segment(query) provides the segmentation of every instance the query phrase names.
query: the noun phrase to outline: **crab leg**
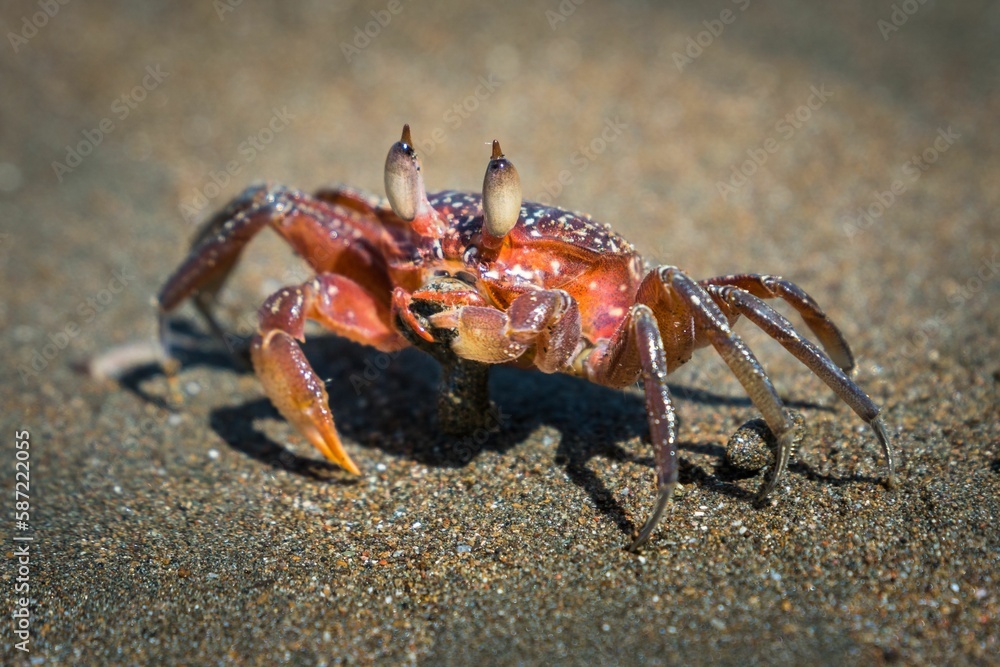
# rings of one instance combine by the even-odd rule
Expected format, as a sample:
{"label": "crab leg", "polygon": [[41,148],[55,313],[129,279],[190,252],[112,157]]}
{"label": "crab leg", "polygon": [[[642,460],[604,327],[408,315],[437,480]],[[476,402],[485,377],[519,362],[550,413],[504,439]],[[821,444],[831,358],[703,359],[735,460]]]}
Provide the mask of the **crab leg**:
{"label": "crab leg", "polygon": [[222,330],[212,317],[211,306],[215,296],[236,264],[247,243],[264,227],[271,225],[317,273],[334,272],[348,276],[374,294],[389,293],[389,280],[377,250],[380,234],[369,202],[348,191],[326,191],[318,199],[286,188],[259,185],[247,189],[225,208],[204,223],[195,238],[189,255],[163,286],[157,298],[160,314],[161,341],[168,356],[166,316],[187,298],[194,296],[198,308],[215,334],[220,335]]}
{"label": "crab leg", "polygon": [[162,316],[175,308],[186,298],[196,292],[211,296],[218,292],[236,263],[246,243],[268,223],[272,216],[273,199],[265,186],[256,186],[247,189],[202,225],[193,240],[191,251],[183,263],[178,267],[160,290],[157,301]]}
{"label": "crab leg", "polygon": [[738,274],[716,277],[698,283],[705,287],[712,285],[736,287],[762,299],[780,298],[793,307],[804,320],[809,328],[816,336],[829,356],[842,370],[849,372],[854,369],[855,364],[852,352],[841,332],[815,301],[803,290],[794,283],[777,276],[754,274]]}
{"label": "crab leg", "polygon": [[703,338],[714,347],[744,388],[753,403],[762,414],[778,443],[776,462],[758,492],[757,503],[763,502],[772,491],[786,469],[793,445],[793,424],[788,418],[778,395],[757,359],[743,341],[731,330],[727,317],[704,288],[675,267],[663,265],[654,272],[666,291],[676,295],[685,306],[694,322],[697,342]]}
{"label": "crab leg", "polygon": [[315,320],[339,335],[389,351],[404,347],[407,343],[389,326],[389,308],[349,278],[332,274],[324,274],[299,286],[283,288],[267,299],[259,311],[259,329],[251,344],[251,356],[255,370],[269,398],[282,415],[328,459],[354,474],[361,473],[341,445],[328,404],[328,395],[322,382],[316,375],[297,342],[304,341],[304,326],[307,318]]}
{"label": "crab leg", "polygon": [[178,365],[170,353],[168,314],[190,296],[194,297],[196,308],[205,320],[214,336],[220,341],[225,339],[224,331],[213,315],[212,306],[216,295],[235,266],[246,243],[268,223],[271,215],[265,186],[250,187],[203,224],[192,242],[192,249],[185,261],[177,268],[161,289],[157,297],[160,342],[164,359],[163,367],[169,381],[174,384]]}
{"label": "crab leg", "polygon": [[823,381],[860,417],[872,427],[882,447],[889,470],[886,485],[892,487],[895,483],[893,454],[881,420],[879,416],[880,408],[833,361],[807,339],[800,336],[789,321],[759,298],[741,289],[730,286],[709,285],[705,286],[727,314],[734,311],[746,317],[779,343]]}
{"label": "crab leg", "polygon": [[641,374],[645,390],[647,416],[653,445],[657,477],[657,499],[653,511],[628,549],[634,551],[644,544],[659,522],[676,485],[678,474],[676,443],[676,418],[666,381],[668,370],[658,323],[651,309],[646,304],[634,304],[612,338],[601,342],[586,358],[584,366],[589,381],[612,387],[625,387],[634,383]]}

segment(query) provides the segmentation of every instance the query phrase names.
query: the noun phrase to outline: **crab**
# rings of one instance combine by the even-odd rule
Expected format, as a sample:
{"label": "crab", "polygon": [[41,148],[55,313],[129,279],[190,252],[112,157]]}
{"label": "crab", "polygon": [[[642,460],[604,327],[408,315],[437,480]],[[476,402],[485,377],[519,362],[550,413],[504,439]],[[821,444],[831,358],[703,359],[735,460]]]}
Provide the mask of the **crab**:
{"label": "crab", "polygon": [[[855,358],[839,329],[807,293],[787,279],[772,275],[736,274],[696,281],[678,266],[653,266],[609,226],[560,208],[522,201],[519,174],[494,140],[481,193],[451,191],[428,194],[408,125],[390,149],[385,164],[386,201],[350,188],[324,189],[311,195],[281,186],[253,185],[203,225],[187,256],[158,293],[161,339],[169,362],[167,315],[191,296],[214,333],[222,333],[212,314],[213,300],[253,235],[270,226],[306,261],[316,277],[281,289],[264,301],[248,352],[264,391],[284,418],[328,459],[353,474],[361,474],[339,438],[325,388],[301,349],[307,319],[341,336],[390,353],[412,345],[434,356],[443,365],[438,423],[452,434],[474,428],[491,418],[487,383],[489,367],[498,364],[565,373],[611,388],[627,388],[641,380],[655,464],[656,501],[628,548],[637,551],[657,527],[678,481],[677,422],[667,382],[668,375],[689,360],[696,349],[710,346],[721,356],[762,415],[776,442],[774,459],[756,496],[758,504],[769,498],[785,471],[793,448],[796,429],[759,361],[731,327],[743,316],[780,343],[873,429],[889,468],[885,485],[895,485],[892,449],[877,405],[850,378]],[[766,299],[781,299],[798,312],[823,349],[801,335]]]}

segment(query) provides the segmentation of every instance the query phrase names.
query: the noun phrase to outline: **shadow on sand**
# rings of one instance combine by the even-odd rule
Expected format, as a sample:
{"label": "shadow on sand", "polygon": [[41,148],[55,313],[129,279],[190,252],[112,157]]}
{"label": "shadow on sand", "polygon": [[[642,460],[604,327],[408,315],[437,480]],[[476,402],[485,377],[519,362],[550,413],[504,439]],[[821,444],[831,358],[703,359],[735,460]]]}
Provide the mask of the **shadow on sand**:
{"label": "shadow on sand", "polygon": [[[543,424],[560,432],[554,460],[624,534],[633,536],[638,528],[589,464],[594,458],[654,467],[641,389],[612,390],[561,374],[550,375],[502,367],[492,369],[490,387],[498,418],[497,429],[460,438],[441,433],[436,424],[437,384],[441,375],[437,362],[413,348],[392,356],[329,334],[311,337],[302,347],[318,375],[327,380],[330,403],[340,434],[350,442],[430,466],[462,468],[483,451],[504,453],[522,443]],[[283,419],[266,397],[212,411],[211,428],[234,449],[273,467],[328,483],[354,483],[340,468],[320,459],[300,456],[265,435],[253,425],[256,420]],[[713,456],[716,461],[711,471],[681,460],[680,483],[710,487],[716,492],[749,502],[754,494],[734,483],[755,475],[727,465],[724,447],[682,440],[677,444],[680,450]],[[171,324],[179,339],[187,341],[172,350],[184,369],[204,365],[244,373],[251,372],[244,356],[234,355],[183,321]],[[670,389],[681,413],[685,401],[721,407],[750,407],[749,398],[724,396],[706,390],[670,384]],[[164,400],[145,391],[142,387],[162,372],[155,366],[142,366],[119,378],[122,385],[145,400],[169,410]],[[813,480],[835,485],[877,483],[877,479],[855,476],[844,478],[821,475],[800,462],[789,467]],[[798,409],[833,410],[813,403],[789,401],[785,405]],[[620,443],[641,439],[643,454],[625,449]]]}

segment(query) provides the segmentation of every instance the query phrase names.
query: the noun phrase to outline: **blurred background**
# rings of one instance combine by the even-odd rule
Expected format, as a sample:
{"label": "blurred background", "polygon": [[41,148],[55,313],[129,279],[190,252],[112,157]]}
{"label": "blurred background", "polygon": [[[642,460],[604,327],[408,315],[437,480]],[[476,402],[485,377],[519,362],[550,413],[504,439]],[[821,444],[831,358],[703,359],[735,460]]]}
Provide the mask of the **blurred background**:
{"label": "blurred background", "polygon": [[[343,182],[381,194],[384,154],[404,122],[410,123],[425,163],[429,189],[478,189],[492,138],[517,162],[528,198],[550,201],[610,222],[654,260],[680,264],[697,277],[742,270],[789,273],[809,287],[814,273],[840,274],[824,300],[836,302],[851,336],[862,313],[870,326],[912,328],[923,314],[906,309],[905,320],[887,321],[866,302],[859,272],[878,264],[877,280],[895,290],[920,284],[931,313],[965,277],[940,272],[940,261],[974,265],[985,251],[979,242],[998,226],[992,172],[996,165],[997,57],[991,40],[1000,18],[992,2],[912,5],[855,3],[826,8],[801,8],[793,3],[580,3],[419,5],[415,3],[259,3],[224,0],[180,9],[159,3],[13,4],[4,9],[8,47],[3,58],[2,195],[5,252],[11,284],[38,285],[48,271],[69,276],[86,292],[120,262],[143,268],[129,294],[150,293],[181,254],[194,225],[252,181],[264,179],[307,189]],[[905,168],[950,127],[954,138],[936,162]],[[31,308],[18,326],[58,327],[60,312],[50,293],[50,314]],[[75,344],[89,351],[102,341],[108,327],[92,327]],[[877,200],[896,180],[903,190],[882,214]],[[30,344],[39,332],[21,331],[20,342]],[[2,313],[9,325],[18,300]]]}
{"label": "blurred background", "polygon": [[[783,274],[807,289],[841,325],[861,361],[858,380],[885,408],[914,474],[940,480],[955,459],[996,488],[1000,184],[1000,4],[919,0],[809,4],[728,0],[693,3],[560,0],[528,3],[383,1],[281,3],[228,0],[189,3],[40,1],[4,3],[0,52],[0,352],[5,360],[3,432],[28,427],[49,445],[38,451],[40,511],[53,555],[39,567],[47,587],[39,596],[35,655],[74,664],[84,636],[115,658],[111,647],[132,645],[124,654],[174,661],[372,661],[383,658],[463,662],[471,642],[500,662],[581,661],[615,647],[664,645],[697,662],[707,644],[736,662],[744,649],[761,661],[933,661],[953,651],[971,663],[996,654],[997,631],[979,623],[985,613],[996,623],[996,556],[961,598],[979,604],[948,621],[959,630],[948,645],[938,621],[864,624],[883,603],[856,588],[792,632],[783,650],[759,610],[729,621],[720,610],[678,612],[684,581],[715,585],[694,572],[715,550],[677,555],[664,542],[655,570],[614,588],[615,610],[646,604],[660,609],[617,626],[590,585],[593,570],[577,562],[579,588],[556,595],[534,581],[517,601],[531,641],[515,643],[509,623],[478,617],[452,588],[430,617],[411,611],[361,613],[372,590],[356,572],[361,597],[346,593],[326,612],[292,612],[300,631],[275,630],[284,612],[261,611],[259,634],[243,633],[186,609],[180,592],[151,593],[151,573],[132,570],[86,543],[89,527],[119,515],[116,493],[150,503],[136,535],[159,531],[174,511],[156,496],[201,492],[206,482],[164,491],[210,449],[228,465],[229,482],[211,478],[206,504],[240,486],[239,475],[263,475],[290,497],[310,492],[316,482],[270,467],[228,445],[208,426],[219,407],[260,398],[252,377],[219,367],[189,369],[186,381],[203,390],[170,425],[165,411],[110,383],[94,383],[73,371],[74,362],[153,334],[151,297],[183,256],[197,224],[254,181],[265,180],[310,190],[340,182],[380,194],[385,153],[408,122],[422,157],[428,189],[479,189],[493,138],[518,167],[527,199],[546,201],[608,221],[653,261],[679,265],[697,278],[742,271]],[[812,417],[861,456],[864,474],[877,475],[876,453],[859,423],[777,345],[749,328],[743,329],[783,394],[836,407]],[[596,496],[562,477],[545,434],[527,429],[512,446],[536,456],[572,518],[559,533],[573,534],[581,511],[595,530],[593,558],[630,568],[621,522],[593,508]],[[255,241],[225,296],[228,321],[240,321],[299,269],[288,251],[272,234]],[[689,439],[714,452],[752,411],[747,404],[708,401],[681,406]],[[388,454],[372,445],[383,422],[345,385],[340,405],[360,425],[346,434],[369,471]],[[633,463],[628,470],[599,474],[630,518],[651,502],[651,471]],[[377,492],[353,487],[354,518],[392,514],[388,484],[408,484],[414,459],[400,455]],[[726,397],[743,395],[715,357],[706,354],[678,373],[675,382]],[[174,602],[161,609],[154,639],[129,623],[101,632],[97,625],[146,613],[125,604],[134,587]],[[513,466],[509,448],[460,468],[431,468],[446,488],[453,474],[490,478],[477,465]],[[409,406],[390,394],[381,417],[433,414],[432,405]],[[391,377],[403,387],[434,367],[408,360]],[[529,577],[534,556],[514,551],[505,577]],[[556,636],[557,615],[537,611],[558,597],[574,630]],[[179,642],[185,623],[207,625],[227,641],[217,646],[204,634]],[[145,583],[123,584],[89,568],[99,559]],[[747,500],[707,492],[708,502],[749,513]],[[658,633],[666,617],[691,635],[687,645]],[[227,594],[248,615],[255,595],[236,585]],[[314,622],[321,618],[353,637],[332,642]],[[631,652],[636,661],[672,663],[671,653]],[[774,611],[793,594],[757,592]],[[638,399],[625,403],[639,431],[643,420]],[[503,389],[517,393],[518,376],[504,375]],[[313,563],[302,582],[332,567]],[[559,571],[564,553],[554,547],[551,564]],[[412,628],[387,630],[409,614]],[[315,491],[332,503],[340,488]],[[795,489],[818,484],[800,473]],[[979,547],[998,544],[991,531]],[[849,487],[862,497],[871,484]]]}

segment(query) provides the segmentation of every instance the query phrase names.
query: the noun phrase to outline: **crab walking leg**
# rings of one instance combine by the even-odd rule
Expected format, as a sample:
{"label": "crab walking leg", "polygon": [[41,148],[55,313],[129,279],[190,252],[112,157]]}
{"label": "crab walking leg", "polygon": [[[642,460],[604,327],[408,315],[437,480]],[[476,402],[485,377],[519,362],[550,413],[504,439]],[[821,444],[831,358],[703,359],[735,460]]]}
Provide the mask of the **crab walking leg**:
{"label": "crab walking leg", "polygon": [[628,549],[634,551],[646,542],[658,524],[673,493],[678,477],[676,442],[676,418],[666,381],[668,370],[658,323],[651,309],[643,304],[634,304],[612,338],[599,344],[585,360],[584,367],[589,381],[612,387],[623,387],[631,385],[641,376],[643,380],[647,415],[654,451],[657,479],[657,498],[653,511]]}
{"label": "crab walking leg", "polygon": [[237,262],[245,244],[268,223],[271,215],[266,202],[266,187],[261,186],[248,189],[203,224],[194,239],[189,255],[162,287],[157,297],[160,342],[164,359],[164,368],[170,380],[178,370],[170,352],[168,314],[190,296],[195,296],[196,307],[217,339],[224,340],[224,332],[212,313],[212,302]]}
{"label": "crab walking leg", "polygon": [[726,317],[712,298],[704,288],[675,267],[667,266],[656,269],[663,284],[680,296],[687,304],[695,322],[696,330],[705,336],[732,371],[762,415],[777,440],[778,448],[775,464],[759,490],[757,497],[757,503],[764,501],[773,490],[786,468],[793,446],[793,424],[787,417],[781,401],[768,377],[750,349],[745,344],[731,329]]}
{"label": "crab walking leg", "polygon": [[718,277],[699,282],[701,286],[715,285],[736,287],[762,299],[780,298],[790,305],[796,310],[819,340],[829,356],[842,370],[849,373],[855,366],[853,354],[843,335],[838,328],[819,306],[812,297],[794,283],[777,276],[758,274],[738,274]]}
{"label": "crab walking leg", "polygon": [[334,332],[352,340],[372,345],[385,352],[405,347],[406,343],[389,325],[389,308],[370,295],[356,283],[343,276],[325,274],[299,286],[283,288],[266,300],[260,310],[259,330],[251,343],[251,357],[256,372],[268,396],[281,414],[311,443],[327,458],[354,474],[361,473],[341,445],[335,426],[324,384],[316,375],[297,342],[304,341],[304,326],[307,318],[316,320]]}
{"label": "crab walking leg", "polygon": [[581,338],[581,322],[578,303],[564,290],[537,290],[524,293],[514,299],[506,311],[484,306],[462,306],[439,313],[430,318],[431,324],[438,327],[454,329],[457,335],[452,342],[452,348],[459,357],[485,363],[504,363],[520,357],[529,347],[534,346],[534,365],[544,373],[553,373],[566,369],[578,351]]}
{"label": "crab walking leg", "polygon": [[160,332],[165,351],[169,357],[166,316],[186,299],[194,296],[198,309],[205,318],[214,334],[221,337],[222,329],[215,321],[211,309],[214,298],[235,266],[246,244],[267,225],[273,227],[317,273],[334,272],[349,276],[373,293],[389,292],[389,281],[375,249],[381,232],[376,228],[370,204],[349,191],[325,191],[320,199],[280,186],[257,185],[247,189],[200,228],[187,257],[162,287],[157,299],[160,313]]}
{"label": "crab walking leg", "polygon": [[889,472],[886,483],[890,488],[895,485],[894,462],[891,447],[879,415],[881,409],[836,364],[811,342],[799,335],[789,321],[763,301],[750,293],[730,286],[708,285],[706,289],[726,311],[734,310],[748,319],[779,343],[823,381],[860,417],[871,426],[879,441],[886,459]]}
{"label": "crab walking leg", "polygon": [[190,253],[183,263],[178,267],[160,290],[157,300],[161,313],[166,313],[177,307],[182,301],[195,292],[214,294],[220,289],[236,263],[246,243],[268,223],[271,215],[267,186],[260,185],[248,188],[225,207],[203,223],[192,241]]}

